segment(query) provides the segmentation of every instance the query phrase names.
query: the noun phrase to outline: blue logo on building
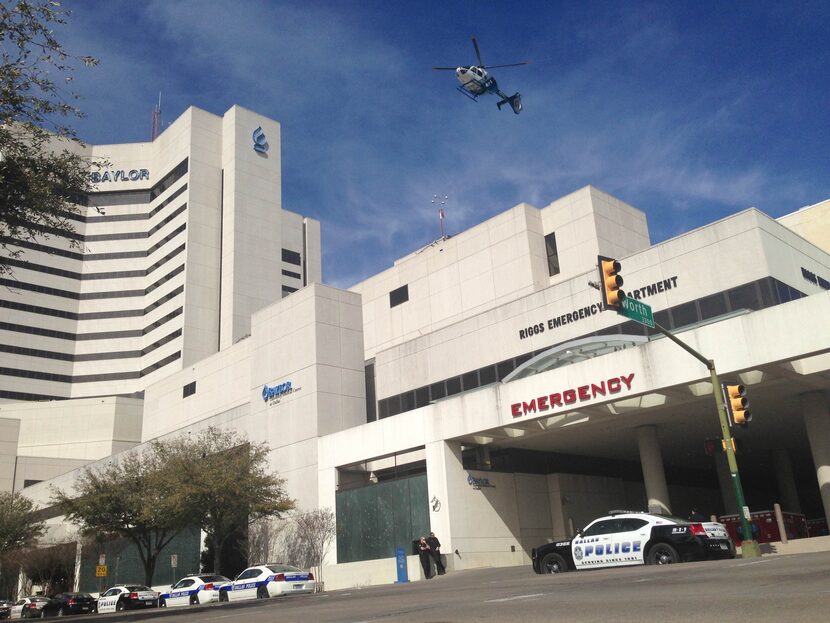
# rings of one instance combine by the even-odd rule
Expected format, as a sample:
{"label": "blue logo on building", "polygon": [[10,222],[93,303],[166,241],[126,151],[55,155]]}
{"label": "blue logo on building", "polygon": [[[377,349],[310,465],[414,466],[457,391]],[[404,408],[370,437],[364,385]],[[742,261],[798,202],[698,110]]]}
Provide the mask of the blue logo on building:
{"label": "blue logo on building", "polygon": [[263,131],[261,127],[259,127],[252,133],[253,145],[253,149],[258,153],[264,154],[268,151],[269,147],[267,140]]}
{"label": "blue logo on building", "polygon": [[269,388],[268,384],[263,386],[262,395],[263,400],[267,402],[272,399],[280,397],[293,392],[292,384],[290,380]]}

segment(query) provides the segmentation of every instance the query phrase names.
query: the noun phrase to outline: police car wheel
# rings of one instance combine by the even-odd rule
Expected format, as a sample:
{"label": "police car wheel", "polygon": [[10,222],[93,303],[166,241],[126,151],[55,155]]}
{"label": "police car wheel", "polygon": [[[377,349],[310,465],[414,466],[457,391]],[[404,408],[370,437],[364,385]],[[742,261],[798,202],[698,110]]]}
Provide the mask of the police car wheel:
{"label": "police car wheel", "polygon": [[199,604],[199,600],[197,596],[198,595],[193,594],[195,595],[191,595],[190,600],[190,605],[194,605]]}
{"label": "police car wheel", "polygon": [[123,611],[127,608],[126,607],[125,603],[122,601],[118,601],[116,605],[116,611]]}
{"label": "police car wheel", "polygon": [[541,567],[542,573],[554,574],[566,572],[568,570],[566,562],[559,554],[553,553],[549,553],[541,560]]}
{"label": "police car wheel", "polygon": [[664,543],[657,543],[649,550],[648,557],[648,564],[653,564],[660,565],[671,564],[679,562],[679,555],[675,548],[668,544]]}
{"label": "police car wheel", "polygon": [[228,596],[228,592],[225,590],[219,592],[219,601],[222,602],[228,602],[229,600]]}
{"label": "police car wheel", "polygon": [[159,600],[158,607],[161,608],[166,608],[167,606],[166,600],[164,598],[160,598]]}
{"label": "police car wheel", "polygon": [[257,593],[257,598],[260,599],[264,599],[269,597],[269,594],[267,588],[263,586],[262,586],[258,588]]}

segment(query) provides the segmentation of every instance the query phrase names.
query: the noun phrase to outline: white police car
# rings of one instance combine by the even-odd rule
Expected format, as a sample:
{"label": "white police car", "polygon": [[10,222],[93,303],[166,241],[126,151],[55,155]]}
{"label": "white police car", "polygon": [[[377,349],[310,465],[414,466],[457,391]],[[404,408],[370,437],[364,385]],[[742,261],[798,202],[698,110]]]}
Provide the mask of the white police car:
{"label": "white police car", "polygon": [[159,607],[178,606],[211,603],[219,600],[219,589],[223,586],[227,585],[232,581],[224,576],[212,574],[201,574],[184,577],[171,587],[169,591],[162,592],[159,598]]}
{"label": "white police car", "polygon": [[724,525],[714,522],[694,522],[675,517],[625,511],[613,511],[607,516],[598,518],[579,531],[573,539],[546,544],[532,550],[533,569],[537,573],[559,573],[571,570],[643,564],[669,564],[683,561],[702,560],[720,558],[735,558],[735,548]]}
{"label": "white police car", "polygon": [[316,582],[312,573],[303,571],[296,567],[288,565],[270,563],[263,565],[259,565],[247,568],[228,585],[220,588],[219,593],[219,601],[233,601],[258,598],[259,599],[285,595],[314,593]]}
{"label": "white police car", "polygon": [[112,587],[100,595],[97,601],[96,612],[101,613],[121,611],[129,609],[143,609],[158,606],[159,593],[143,585],[131,584],[126,585],[117,585]]}

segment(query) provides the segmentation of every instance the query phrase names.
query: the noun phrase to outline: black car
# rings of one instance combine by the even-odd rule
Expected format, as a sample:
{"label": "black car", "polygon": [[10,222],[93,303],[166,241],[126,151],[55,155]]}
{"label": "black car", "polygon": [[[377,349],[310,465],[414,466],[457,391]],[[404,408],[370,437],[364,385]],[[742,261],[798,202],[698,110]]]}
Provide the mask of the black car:
{"label": "black car", "polygon": [[50,598],[40,611],[40,617],[43,618],[55,616],[62,616],[74,614],[88,614],[94,612],[96,600],[89,593],[71,592],[67,592],[58,594]]}
{"label": "black car", "polygon": [[10,619],[11,609],[13,605],[13,602],[4,600],[0,600],[0,619]]}
{"label": "black car", "polygon": [[642,564],[668,564],[686,561],[735,557],[735,548],[722,524],[714,522],[692,522],[680,518],[628,511],[612,511],[608,516],[598,518],[579,531],[573,539],[545,544],[532,550],[533,569],[537,573],[558,573],[573,570]]}

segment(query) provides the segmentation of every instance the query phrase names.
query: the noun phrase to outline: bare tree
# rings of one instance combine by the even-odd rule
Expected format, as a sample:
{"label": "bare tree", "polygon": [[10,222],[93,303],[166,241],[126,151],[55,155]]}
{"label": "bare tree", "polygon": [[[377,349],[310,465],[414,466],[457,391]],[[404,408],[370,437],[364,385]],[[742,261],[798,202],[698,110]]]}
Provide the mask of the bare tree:
{"label": "bare tree", "polygon": [[299,541],[306,547],[312,565],[318,567],[318,586],[322,588],[323,584],[323,560],[336,534],[336,521],[334,513],[328,508],[320,508],[304,513],[297,513],[294,518]]}

